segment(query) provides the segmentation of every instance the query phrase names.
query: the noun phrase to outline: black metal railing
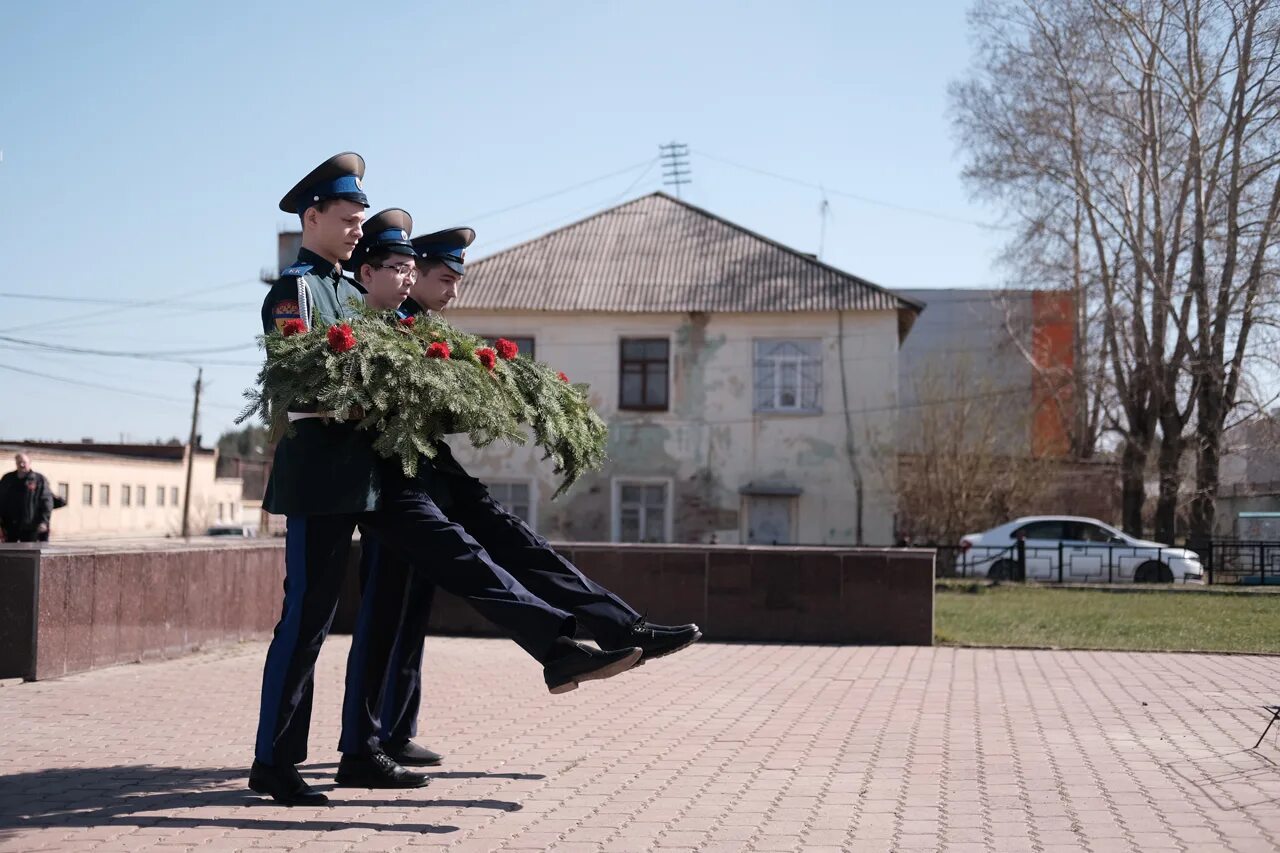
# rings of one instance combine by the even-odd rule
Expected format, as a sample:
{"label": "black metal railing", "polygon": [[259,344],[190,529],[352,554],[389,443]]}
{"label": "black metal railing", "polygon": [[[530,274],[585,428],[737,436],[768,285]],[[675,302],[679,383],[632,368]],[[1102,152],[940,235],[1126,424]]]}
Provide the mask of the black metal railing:
{"label": "black metal railing", "polygon": [[1266,540],[1209,539],[1205,540],[1193,540],[1187,547],[1199,554],[1206,569],[1207,582],[1217,584],[1262,585],[1280,585],[1280,541]]}
{"label": "black metal railing", "polygon": [[[936,547],[938,577],[981,578],[1015,581],[1026,580],[1055,583],[1109,583],[1207,581],[1208,577],[1188,575],[1179,563],[1185,550],[1181,548],[1093,543],[1062,542],[1047,546],[1038,546],[1019,541],[1005,547],[948,545]],[[1280,542],[1275,556],[1280,557]]]}

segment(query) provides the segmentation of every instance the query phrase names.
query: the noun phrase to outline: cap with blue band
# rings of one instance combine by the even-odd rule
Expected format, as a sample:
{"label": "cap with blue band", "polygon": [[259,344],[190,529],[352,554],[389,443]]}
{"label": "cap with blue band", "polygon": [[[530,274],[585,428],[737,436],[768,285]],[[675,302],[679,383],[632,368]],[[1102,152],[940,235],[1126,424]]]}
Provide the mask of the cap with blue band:
{"label": "cap with blue band", "polygon": [[422,259],[428,261],[439,261],[452,270],[460,275],[464,274],[465,251],[475,239],[475,230],[468,227],[456,227],[416,237],[411,241],[413,247]]}
{"label": "cap with blue band", "polygon": [[363,228],[364,234],[353,252],[348,268],[357,271],[370,255],[376,252],[385,252],[417,258],[417,254],[409,239],[413,226],[413,220],[408,212],[399,208],[390,208],[377,212],[365,222]]}
{"label": "cap with blue band", "polygon": [[362,179],[365,172],[365,163],[361,156],[353,152],[344,152],[328,159],[295,185],[281,200],[279,206],[282,211],[302,215],[311,207],[323,201],[338,199],[352,201],[368,208],[368,199],[363,190]]}

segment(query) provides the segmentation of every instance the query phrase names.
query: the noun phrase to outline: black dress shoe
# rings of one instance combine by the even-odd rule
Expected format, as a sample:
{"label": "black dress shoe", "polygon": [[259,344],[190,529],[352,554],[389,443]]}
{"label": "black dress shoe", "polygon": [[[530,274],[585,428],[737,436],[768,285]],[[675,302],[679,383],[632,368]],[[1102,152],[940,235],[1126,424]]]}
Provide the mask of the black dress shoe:
{"label": "black dress shoe", "polygon": [[338,786],[372,788],[415,788],[427,785],[429,780],[426,776],[407,770],[385,753],[379,751],[364,755],[344,754],[340,761],[336,776]]}
{"label": "black dress shoe", "polygon": [[310,787],[291,764],[273,766],[254,760],[251,770],[248,785],[250,789],[258,793],[270,795],[275,801],[290,806],[298,805],[313,806],[328,804],[328,797]]}
{"label": "black dress shoe", "polygon": [[696,642],[702,635],[698,626],[692,623],[678,626],[666,626],[648,622],[641,619],[634,624],[626,635],[619,639],[618,645],[622,647],[639,647],[643,652],[640,664],[676,652]]}
{"label": "black dress shoe", "polygon": [[544,679],[550,693],[559,694],[575,690],[582,681],[605,679],[625,671],[635,665],[643,652],[638,648],[626,648],[609,651],[598,650],[567,638],[562,637],[557,640],[557,646],[550,661],[544,665]]}
{"label": "black dress shoe", "polygon": [[411,741],[406,741],[398,745],[384,745],[384,751],[395,761],[404,766],[435,766],[441,764],[443,756],[431,750],[421,746]]}

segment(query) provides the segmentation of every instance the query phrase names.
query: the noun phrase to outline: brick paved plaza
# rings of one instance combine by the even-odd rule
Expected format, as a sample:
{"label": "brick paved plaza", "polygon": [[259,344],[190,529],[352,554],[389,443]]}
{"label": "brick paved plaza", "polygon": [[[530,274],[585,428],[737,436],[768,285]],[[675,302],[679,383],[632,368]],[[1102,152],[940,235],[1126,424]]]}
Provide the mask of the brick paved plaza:
{"label": "brick paved plaza", "polygon": [[302,771],[332,797],[331,807],[288,810],[245,790],[264,644],[248,644],[171,661],[118,667],[51,681],[0,685],[0,850],[205,851],[545,850],[576,851],[704,850],[1189,851],[1272,851],[1280,849],[1280,751],[1273,736],[1257,753],[1249,750],[1264,720],[1258,706],[1280,700],[1280,658],[1210,655],[707,644],[558,698],[545,693],[538,669],[511,643],[493,639],[428,638],[429,686],[422,742],[448,754],[428,788],[403,792],[332,789],[341,677],[348,638],[334,637],[320,658],[311,761]]}

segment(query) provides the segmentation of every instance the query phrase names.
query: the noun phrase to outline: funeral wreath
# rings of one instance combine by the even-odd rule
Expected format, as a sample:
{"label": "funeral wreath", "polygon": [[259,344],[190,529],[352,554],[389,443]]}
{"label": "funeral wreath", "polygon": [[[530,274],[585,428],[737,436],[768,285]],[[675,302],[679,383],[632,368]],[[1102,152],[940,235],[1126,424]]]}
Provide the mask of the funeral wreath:
{"label": "funeral wreath", "polygon": [[556,497],[587,471],[599,469],[604,462],[607,427],[589,403],[586,384],[569,382],[566,375],[519,353],[516,343],[503,338],[491,343],[455,328],[434,314],[397,319],[394,314],[353,304],[354,315],[345,323],[308,328],[300,319],[287,322],[281,330],[260,338],[267,354],[255,387],[244,393],[249,402],[237,423],[259,414],[275,441],[292,430],[288,412],[316,412],[327,417],[357,420],[357,428],[375,432],[374,449],[385,458],[398,458],[406,475],[413,477],[422,457],[434,458],[436,442],[448,434],[464,433],[477,449],[499,440],[527,444],[529,432],[563,478]]}

